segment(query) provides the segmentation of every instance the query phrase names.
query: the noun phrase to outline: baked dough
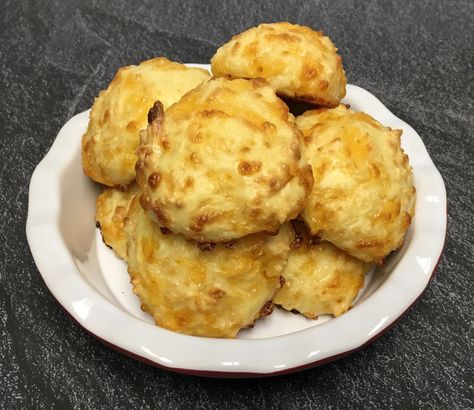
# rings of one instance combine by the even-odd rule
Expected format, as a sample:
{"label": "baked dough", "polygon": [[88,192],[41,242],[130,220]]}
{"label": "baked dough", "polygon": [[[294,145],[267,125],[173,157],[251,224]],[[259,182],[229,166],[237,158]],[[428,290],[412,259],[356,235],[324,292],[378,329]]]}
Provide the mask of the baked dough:
{"label": "baked dough", "polygon": [[95,181],[109,186],[126,185],[132,182],[135,178],[136,151],[139,141],[139,131],[147,126],[147,113],[156,100],[160,100],[165,109],[180,99],[182,95],[189,91],[210,78],[209,73],[205,70],[197,68],[190,68],[162,57],[143,62],[136,66],[130,66],[121,68],[106,90],[101,92],[94,102],[90,115],[88,128],[82,139],[82,161],[85,174]]}
{"label": "baked dough", "polygon": [[274,303],[279,305],[288,310],[295,310],[309,318],[314,319],[323,314],[329,314],[339,316],[348,310],[359,291],[363,287],[365,274],[371,269],[372,265],[353,257],[326,241],[310,244],[308,236],[304,235],[297,238],[292,247],[287,264],[283,272],[285,282],[274,298]]}
{"label": "baked dough", "polygon": [[281,287],[280,276],[287,261],[289,247],[293,234],[289,224],[284,225],[276,236],[256,234],[224,244],[201,246],[196,242],[179,235],[168,232],[149,219],[146,213],[135,198],[130,208],[125,226],[128,241],[129,271],[134,291],[140,298],[143,310],[153,315],[157,325],[177,332],[198,336],[233,338],[241,328],[252,326],[253,322],[261,316],[271,313],[272,307],[271,301],[275,293]]}
{"label": "baked dough", "polygon": [[395,130],[385,127],[367,114],[354,111],[340,104],[337,108],[308,111],[297,118],[297,124],[303,134],[302,153],[307,162],[312,165],[314,180],[314,184],[302,214],[313,235],[316,234],[363,261],[382,263],[385,256],[402,245],[404,237],[414,215],[415,193],[412,178],[412,170],[407,157],[400,145],[401,130]]}
{"label": "baked dough", "polygon": [[96,201],[96,223],[101,232],[104,243],[111,248],[115,252],[117,256],[126,261],[127,259],[127,239],[124,230],[124,221],[127,215],[130,204],[132,200],[138,191],[136,183],[126,190],[122,190],[115,188],[109,188],[104,190],[98,197]]}
{"label": "baked dough", "polygon": [[346,77],[342,65],[342,60],[330,38],[325,36],[320,32],[316,32],[308,27],[283,22],[279,23],[262,24],[233,37],[230,41],[219,48],[211,61],[213,75],[217,77],[240,78],[263,78],[276,89],[279,95],[324,106],[335,107],[345,95]]}
{"label": "baked dough", "polygon": [[299,132],[287,107],[275,94],[273,88],[261,81],[235,80],[220,78],[208,82],[191,91],[164,113],[161,104],[157,103],[149,114],[150,125],[141,135],[141,143],[138,153],[137,180],[143,191],[139,202],[161,226],[201,242],[223,242],[261,231],[276,232],[281,224],[297,216],[312,185],[312,169],[302,161],[299,146]]}

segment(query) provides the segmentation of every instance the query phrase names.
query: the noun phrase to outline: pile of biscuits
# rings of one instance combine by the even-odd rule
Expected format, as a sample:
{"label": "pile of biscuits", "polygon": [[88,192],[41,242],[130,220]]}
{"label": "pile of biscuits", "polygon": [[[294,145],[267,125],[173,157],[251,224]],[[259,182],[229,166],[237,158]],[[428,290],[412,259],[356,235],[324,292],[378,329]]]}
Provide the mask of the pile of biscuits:
{"label": "pile of biscuits", "polygon": [[[151,313],[158,326],[189,335],[230,338],[272,312],[275,305],[313,319],[323,314],[338,316],[348,310],[364,283],[364,275],[402,244],[414,213],[415,190],[408,158],[400,146],[401,131],[385,127],[367,114],[356,112],[339,102],[345,96],[346,80],[341,58],[330,38],[307,27],[286,23],[261,24],[236,36],[217,50],[211,61],[212,77],[207,71],[158,58],[120,69],[106,90],[101,92],[92,106],[88,128],[82,142],[82,159],[85,175],[108,187],[98,196],[96,218],[105,243],[128,264],[131,283],[144,311]],[[297,102],[307,109],[295,118],[290,109]]]}

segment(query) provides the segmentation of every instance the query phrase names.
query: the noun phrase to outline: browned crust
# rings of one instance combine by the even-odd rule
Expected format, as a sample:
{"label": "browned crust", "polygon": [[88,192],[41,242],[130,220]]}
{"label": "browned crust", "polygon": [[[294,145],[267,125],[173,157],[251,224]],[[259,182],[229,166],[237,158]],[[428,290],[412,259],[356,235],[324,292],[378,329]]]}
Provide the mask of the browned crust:
{"label": "browned crust", "polygon": [[216,243],[208,242],[198,242],[198,245],[197,245],[200,250],[204,252],[205,251],[212,251],[215,249],[216,245]]}
{"label": "browned crust", "polygon": [[261,309],[259,314],[259,318],[265,317],[270,315],[273,312],[274,308],[274,304],[272,300],[268,300]]}
{"label": "browned crust", "polygon": [[147,119],[149,124],[151,125],[154,123],[160,123],[163,121],[164,115],[164,109],[162,103],[158,100],[157,100],[149,111],[148,114]]}
{"label": "browned crust", "polygon": [[261,169],[262,165],[260,161],[240,161],[238,165],[238,170],[241,175],[248,176],[252,175],[259,172]]}
{"label": "browned crust", "polygon": [[156,189],[156,188],[159,184],[161,180],[161,175],[159,172],[155,172],[155,173],[150,174],[148,178],[148,184],[152,189]]}

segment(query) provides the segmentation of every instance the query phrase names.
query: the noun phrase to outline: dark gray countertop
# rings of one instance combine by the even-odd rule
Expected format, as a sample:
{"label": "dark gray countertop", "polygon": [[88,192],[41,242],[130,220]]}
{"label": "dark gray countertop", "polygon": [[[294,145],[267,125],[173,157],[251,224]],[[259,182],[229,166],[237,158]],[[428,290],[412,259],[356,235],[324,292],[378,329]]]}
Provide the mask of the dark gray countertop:
{"label": "dark gray countertop", "polygon": [[[0,28],[1,229],[0,234],[0,408],[148,408],[152,407],[201,408],[377,408],[382,407],[473,408],[473,221],[474,151],[473,137],[474,1],[318,1],[304,2],[275,0],[264,3],[251,1],[207,2],[139,2],[71,1],[30,2],[22,1],[1,1]],[[325,366],[290,375],[256,380],[220,380],[178,375],[137,362],[102,345],[73,322],[51,297],[34,263],[26,241],[25,228],[29,179],[36,165],[47,152],[61,126],[74,114],[89,108],[97,92],[108,84],[118,67],[159,55],[186,62],[208,62],[215,49],[232,35],[262,21],[292,21],[325,30],[340,49],[349,80],[377,95],[388,108],[418,131],[446,183],[448,195],[448,231],[445,251],[436,275],[419,301],[393,329],[365,349]]]}

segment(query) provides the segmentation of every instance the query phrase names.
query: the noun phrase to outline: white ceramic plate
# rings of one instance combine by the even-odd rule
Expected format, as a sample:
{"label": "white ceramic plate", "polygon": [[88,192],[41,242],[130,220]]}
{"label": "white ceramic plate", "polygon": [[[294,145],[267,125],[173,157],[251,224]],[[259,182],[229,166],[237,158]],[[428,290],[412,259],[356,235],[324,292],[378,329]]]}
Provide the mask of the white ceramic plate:
{"label": "white ceramic plate", "polygon": [[348,85],[345,100],[354,110],[366,112],[387,126],[403,129],[402,144],[413,168],[417,197],[416,214],[402,249],[390,257],[387,264],[368,275],[365,288],[361,291],[352,309],[338,318],[322,317],[315,321],[280,310],[259,321],[253,329],[240,332],[238,339],[230,340],[186,336],[157,327],[149,316],[140,310],[138,298],[133,294],[125,265],[103,243],[99,232],[95,227],[95,200],[101,189],[84,176],[81,166],[81,139],[88,122],[88,112],[81,113],[69,120],[60,131],[50,151],[36,168],[30,183],[27,234],[29,244],[38,269],[51,292],[68,313],[83,327],[105,343],[129,355],[154,365],[185,373],[215,376],[256,376],[286,373],[328,362],[362,347],[381,334],[413,304],[427,286],[442,252],[446,230],[446,195],[443,180],[430,158],[419,135],[407,124],[392,114],[376,97],[358,86]]}

